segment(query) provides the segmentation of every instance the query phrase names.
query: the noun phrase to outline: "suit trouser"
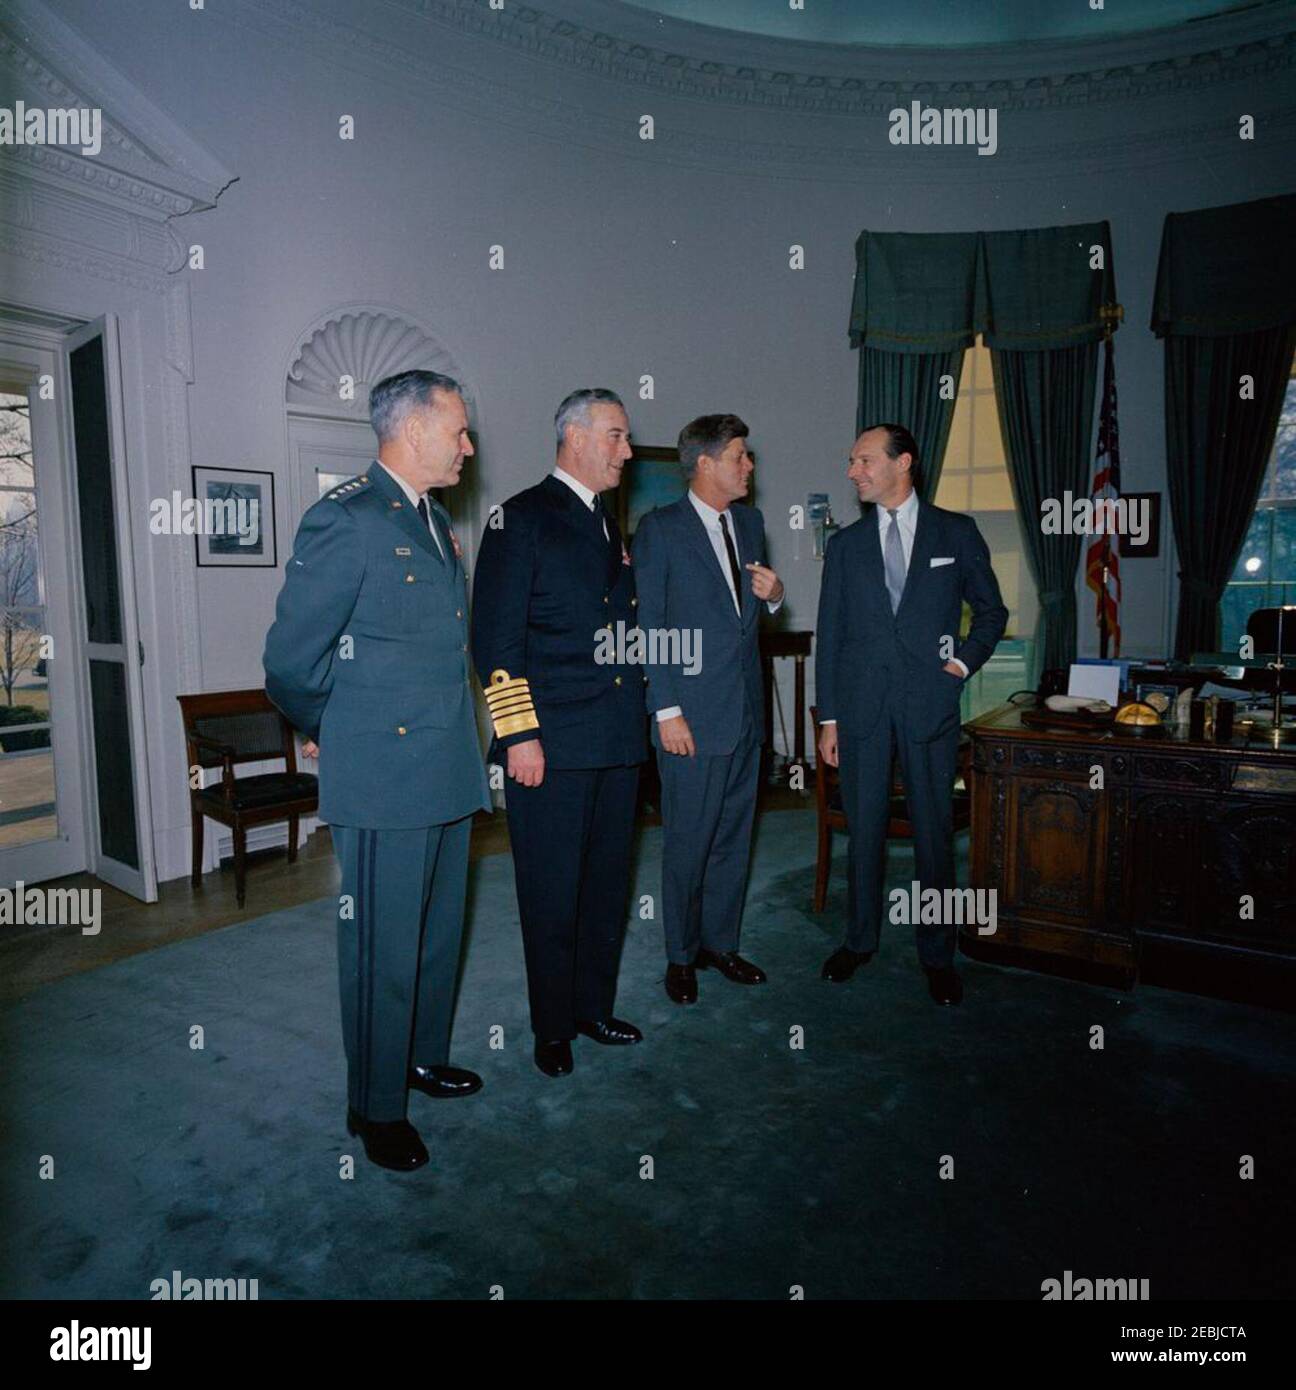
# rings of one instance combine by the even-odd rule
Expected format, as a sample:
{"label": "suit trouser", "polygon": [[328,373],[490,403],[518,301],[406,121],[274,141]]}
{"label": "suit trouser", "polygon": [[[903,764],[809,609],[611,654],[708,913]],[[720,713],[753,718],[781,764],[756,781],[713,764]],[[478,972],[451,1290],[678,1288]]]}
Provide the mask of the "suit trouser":
{"label": "suit trouser", "polygon": [[749,715],[745,714],[737,746],[731,754],[689,757],[658,750],[657,761],[661,779],[663,825],[662,912],[667,958],[671,964],[690,965],[701,947],[718,954],[738,948],[760,765],[760,743]]}
{"label": "suit trouser", "polygon": [[[839,757],[843,803],[849,831],[849,875],[847,948],[868,953],[877,949],[882,921],[886,830],[890,818],[891,768],[893,750],[898,756],[912,825],[916,878],[922,888],[951,889],[956,886],[953,849],[953,784],[956,772],[959,726],[929,743],[912,742],[905,733],[903,696],[892,695],[871,732],[861,738],[839,733]],[[916,944],[921,963],[928,968],[951,966],[954,961],[956,926],[952,924],[915,924]]]}
{"label": "suit trouser", "polygon": [[348,898],[352,915],[338,914],[338,959],[342,1025],[348,1065],[348,1099],[353,1110],[374,1121],[402,1120],[406,1114],[409,1065],[443,1065],[447,1062],[463,924],[471,820],[471,815],[455,822],[408,830],[330,827],[341,872],[344,909]]}
{"label": "suit trouser", "polygon": [[639,772],[638,765],[591,769],[546,769],[540,787],[526,787],[511,781],[506,789],[506,804],[526,962],[532,1031],[544,1041],[575,1038],[577,1022],[611,1018],[624,927]]}

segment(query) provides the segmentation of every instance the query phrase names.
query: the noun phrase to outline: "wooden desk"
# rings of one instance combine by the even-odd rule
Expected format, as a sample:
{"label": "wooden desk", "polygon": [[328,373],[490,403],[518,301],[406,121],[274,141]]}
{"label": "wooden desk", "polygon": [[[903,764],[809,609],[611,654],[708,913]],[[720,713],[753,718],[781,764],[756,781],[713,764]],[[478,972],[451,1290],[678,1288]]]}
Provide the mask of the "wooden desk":
{"label": "wooden desk", "polygon": [[[1189,740],[1185,731],[1154,740],[1125,737],[1109,731],[1083,733],[1026,728],[1015,707],[1002,706],[965,726],[972,740],[971,886],[997,890],[997,932],[986,938],[964,933],[964,950],[985,959],[1014,946],[1118,968],[1132,982],[1143,945],[1152,942],[1267,963],[1296,964],[1296,745],[1278,749],[1243,734],[1224,745]],[[1243,894],[1254,899],[1254,917],[1242,915]]]}

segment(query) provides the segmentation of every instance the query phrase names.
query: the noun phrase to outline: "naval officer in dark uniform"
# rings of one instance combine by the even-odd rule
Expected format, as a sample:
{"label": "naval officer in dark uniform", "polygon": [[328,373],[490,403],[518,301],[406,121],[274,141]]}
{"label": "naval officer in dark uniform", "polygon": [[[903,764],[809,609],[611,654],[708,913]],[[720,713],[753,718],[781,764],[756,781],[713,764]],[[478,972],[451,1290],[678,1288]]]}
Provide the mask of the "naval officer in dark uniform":
{"label": "naval officer in dark uniform", "polygon": [[427,492],[458,483],[465,457],[473,454],[464,399],[455,380],[429,371],[408,371],[380,382],[371,390],[370,415],[379,443],[378,462],[318,500],[302,518],[264,653],[267,692],[320,760],[320,817],[329,823],[342,877],[338,916],[339,986],[348,1075],[348,1131],[360,1135],[370,1160],[397,1171],[427,1163],[427,1150],[406,1117],[408,1086],[440,1099],[468,1095],[481,1088],[479,1076],[447,1064],[464,907],[471,817],[490,803],[470,691],[465,578],[448,513]]}
{"label": "naval officer in dark uniform", "polygon": [[569,394],[556,412],[557,466],[549,477],[494,509],[483,536],[474,577],[472,647],[495,728],[491,759],[507,763],[506,804],[524,944],[536,1065],[550,1076],[572,1071],[571,1041],[578,1032],[604,1044],[637,1044],[641,1032],[612,1014],[626,908],[639,766],[647,757],[643,667],[625,662],[625,644],[614,639],[636,627],[635,583],[616,520],[603,506],[601,494],[617,486],[630,453],[628,417],[620,399],[608,389],[586,389]]}

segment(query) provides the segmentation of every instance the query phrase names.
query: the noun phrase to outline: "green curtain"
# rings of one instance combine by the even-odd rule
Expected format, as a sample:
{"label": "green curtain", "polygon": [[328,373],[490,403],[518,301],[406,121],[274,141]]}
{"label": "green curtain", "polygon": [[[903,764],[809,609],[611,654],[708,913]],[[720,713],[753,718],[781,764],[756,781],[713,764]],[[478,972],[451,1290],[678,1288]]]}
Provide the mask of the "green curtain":
{"label": "green curtain", "polygon": [[979,233],[883,233],[863,231],[856,241],[856,270],[849,328],[852,347],[866,346],[902,353],[946,352],[973,345],[979,310],[984,298]]}
{"label": "green curtain", "polygon": [[1037,685],[1040,670],[1068,666],[1075,659],[1077,643],[1075,578],[1085,537],[1081,535],[1046,535],[1040,525],[1042,503],[1049,498],[1061,499],[1068,489],[1073,496],[1088,497],[1093,462],[1091,448],[1098,351],[1094,342],[1037,351],[991,350],[997,408],[1024,548],[1036,584],[1040,606],[1033,650],[1033,667],[1029,684]]}
{"label": "green curtain", "polygon": [[[1273,444],[1296,341],[1296,194],[1166,216],[1164,225],[1151,327],[1165,342],[1165,405],[1168,494],[1180,567],[1180,590],[1175,645],[1176,656],[1187,661],[1195,651],[1219,649],[1219,604],[1246,537]],[[1253,379],[1249,398],[1243,398],[1242,377]]]}
{"label": "green curtain", "polygon": [[862,232],[856,243],[856,273],[849,328],[852,345],[860,350],[858,424],[892,419],[913,429],[925,459],[922,496],[935,497],[955,402],[941,401],[933,385],[956,358],[982,334],[992,353],[996,397],[1023,542],[1040,594],[1040,629],[1033,649],[1036,668],[1069,664],[1076,652],[1075,576],[1083,537],[1043,536],[1039,523],[1041,502],[1066,490],[1087,498],[1091,480],[1097,345],[1104,335],[1101,307],[1117,302],[1110,229],[1106,221],[1070,226],[985,233],[933,234]]}
{"label": "green curtain", "polygon": [[1151,327],[1158,336],[1219,336],[1292,325],[1296,319],[1296,193],[1167,216],[1164,223]]}
{"label": "green curtain", "polygon": [[[1188,661],[1194,652],[1219,650],[1219,605],[1246,538],[1272,449],[1296,345],[1296,324],[1225,336],[1168,336],[1165,345],[1165,396],[1168,490],[1179,561],[1180,592],[1175,643],[1176,657]],[[1254,399],[1242,399],[1239,382],[1244,375],[1254,378]]]}
{"label": "green curtain", "polygon": [[920,458],[918,489],[921,499],[929,502],[935,499],[952,420],[964,359],[964,347],[925,353],[903,353],[864,347],[859,350],[859,385],[856,426],[857,434],[870,426],[886,422],[904,423],[912,432],[918,445]]}

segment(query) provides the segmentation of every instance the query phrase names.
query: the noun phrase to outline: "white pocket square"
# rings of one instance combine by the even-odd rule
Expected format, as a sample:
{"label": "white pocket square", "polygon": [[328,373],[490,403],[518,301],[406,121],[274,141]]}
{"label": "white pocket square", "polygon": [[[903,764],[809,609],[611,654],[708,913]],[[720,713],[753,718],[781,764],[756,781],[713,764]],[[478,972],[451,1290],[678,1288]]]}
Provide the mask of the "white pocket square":
{"label": "white pocket square", "polygon": [[948,565],[954,563],[956,557],[932,557],[929,562],[931,568]]}

